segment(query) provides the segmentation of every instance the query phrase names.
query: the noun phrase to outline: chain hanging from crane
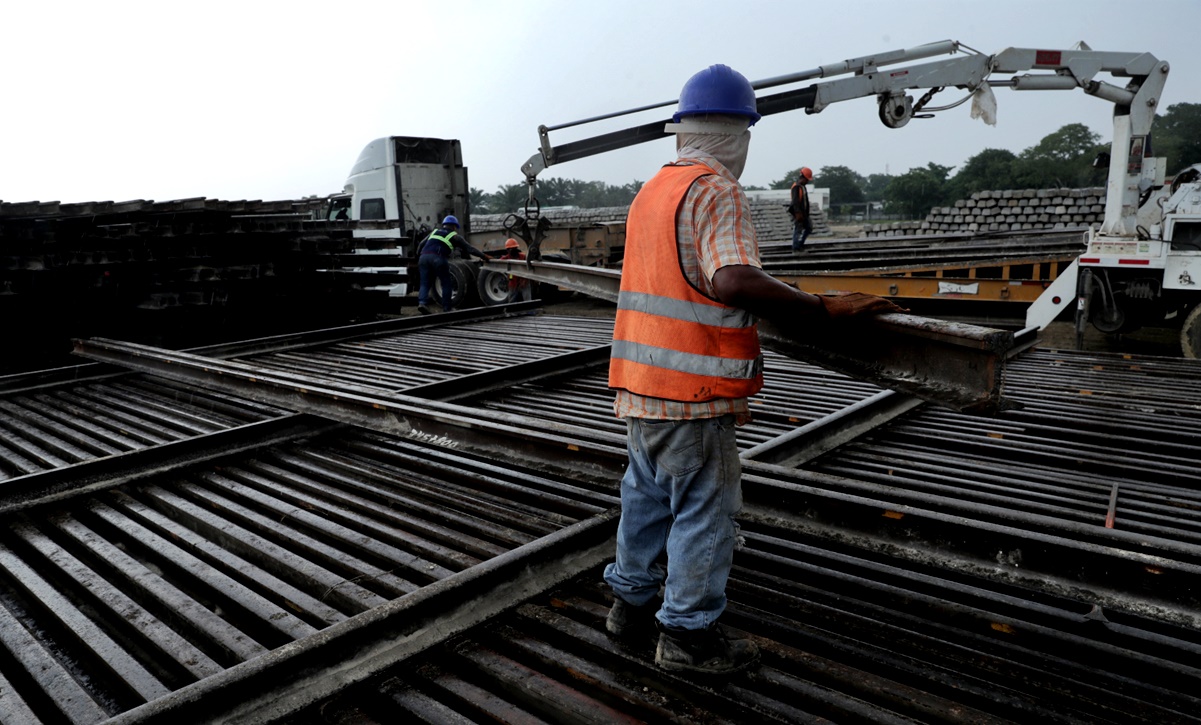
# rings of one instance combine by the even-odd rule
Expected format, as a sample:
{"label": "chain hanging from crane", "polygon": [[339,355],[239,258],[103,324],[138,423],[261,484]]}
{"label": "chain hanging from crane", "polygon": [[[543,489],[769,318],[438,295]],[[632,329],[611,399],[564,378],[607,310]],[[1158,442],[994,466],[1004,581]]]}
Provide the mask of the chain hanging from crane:
{"label": "chain hanging from crane", "polygon": [[531,178],[526,181],[529,188],[523,216],[515,213],[509,215],[506,219],[503,226],[508,236],[518,236],[527,243],[526,262],[530,263],[541,259],[540,246],[551,223],[547,218],[541,215],[541,205],[535,195],[535,180]]}

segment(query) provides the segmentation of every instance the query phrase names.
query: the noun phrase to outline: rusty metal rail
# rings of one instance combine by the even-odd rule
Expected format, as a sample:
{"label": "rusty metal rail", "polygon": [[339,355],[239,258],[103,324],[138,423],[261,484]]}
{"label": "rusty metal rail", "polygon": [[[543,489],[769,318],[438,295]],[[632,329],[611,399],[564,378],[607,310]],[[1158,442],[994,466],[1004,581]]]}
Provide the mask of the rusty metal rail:
{"label": "rusty metal rail", "polygon": [[[947,547],[1004,577],[1017,576],[1032,588],[1057,587],[1066,580],[1088,588],[1097,600],[1201,623],[1188,580],[1201,571],[1201,553],[1196,540],[1194,480],[1179,478],[1179,487],[1149,483],[1201,467],[1195,435],[1199,407],[1188,398],[1173,400],[1168,377],[1187,392],[1201,371],[1180,361],[1081,356],[1034,351],[1010,368],[1006,380],[1026,407],[987,418],[907,404],[905,399],[823,369],[768,354],[767,386],[751,405],[757,420],[739,431],[749,505],[808,511],[806,520],[871,548],[912,540],[916,558]],[[623,425],[611,418],[611,396],[600,373],[567,381],[551,379],[462,400],[467,406],[518,413],[548,421],[572,420],[619,435]],[[1114,482],[1119,484],[1114,529],[1104,528]],[[1146,416],[1153,402],[1167,413],[1162,423]],[[1137,368],[1124,381],[1112,365]],[[1086,382],[1091,396],[1068,387]],[[1179,427],[1178,444],[1165,430]],[[779,466],[800,467],[800,472],[782,472]]]}
{"label": "rusty metal rail", "polygon": [[13,655],[0,670],[12,685],[0,700],[0,715],[25,714],[24,722],[93,722],[121,713],[138,722],[170,717],[211,722],[200,713],[281,694],[278,682],[292,681],[293,696],[312,699],[344,679],[326,676],[332,669],[346,674],[351,659],[391,661],[433,643],[590,565],[610,552],[616,497],[610,492],[449,452],[437,447],[344,431],[299,444],[292,443],[131,483],[118,490],[88,491],[56,505],[4,517],[0,532],[0,649]]}
{"label": "rusty metal rail", "polygon": [[[339,382],[271,368],[255,359],[234,362],[97,340],[84,345],[109,360],[179,381],[238,410],[301,410],[401,434],[400,438],[341,427],[226,452],[219,462],[199,458],[103,484],[0,518],[0,649],[18,654],[0,661],[1,719],[144,722],[396,720],[413,707],[433,720],[538,717],[550,721],[752,719],[937,720],[954,711],[973,721],[1186,721],[1198,711],[1190,688],[1201,647],[1201,603],[1195,591],[1201,556],[1184,514],[1174,529],[1166,507],[1188,500],[1193,484],[1185,478],[1149,485],[1171,458],[1195,466],[1195,366],[1035,351],[1012,363],[1005,376],[1025,408],[988,419],[928,407],[880,412],[876,403],[900,396],[816,366],[768,354],[769,383],[753,403],[758,421],[740,431],[746,484],[743,526],[747,541],[732,579],[729,624],[760,638],[765,665],[746,681],[701,685],[655,671],[647,653],[616,648],[603,634],[604,601],[594,568],[610,555],[625,437],[598,365],[611,320],[573,320],[566,351],[541,361],[503,355],[474,350],[425,393],[454,395],[453,379],[465,382],[455,405],[389,392],[375,366],[397,381],[421,362],[360,352],[353,341],[286,352],[291,361],[345,361]],[[1138,528],[1120,486],[1113,529],[1094,519],[1099,490],[1117,476],[1100,465],[1071,481],[1079,454],[1114,446],[1118,436],[1163,443],[1137,461],[1145,470],[1128,503],[1158,497],[1158,528]],[[505,611],[581,571],[587,578],[511,614]],[[506,320],[534,346],[551,321]],[[479,345],[490,349],[507,334],[500,328]],[[214,438],[195,435],[186,441],[201,450]],[[469,334],[444,344],[471,348]]]}
{"label": "rusty metal rail", "polygon": [[117,455],[270,419],[285,414],[286,410],[214,392],[193,389],[160,380],[130,378],[59,386],[49,390],[0,397],[0,481],[48,470],[96,458]]}
{"label": "rusty metal rail", "polygon": [[388,390],[402,390],[445,382],[444,389],[452,387],[461,381],[465,390],[476,384],[466,377],[477,373],[479,380],[493,374],[496,370],[525,364],[525,374],[537,375],[539,367],[553,369],[564,362],[559,356],[608,344],[612,333],[589,322],[585,324],[568,318],[523,315],[516,317],[495,317],[466,324],[444,325],[328,344],[316,344],[280,352],[250,355],[242,354],[235,358],[260,368],[290,375],[318,377],[333,384],[348,384]]}
{"label": "rusty metal rail", "polygon": [[[1000,390],[1006,353],[1015,343],[1011,332],[899,314],[889,314],[839,327],[782,321],[760,321],[759,330],[762,344],[786,356],[810,362],[956,410],[991,414],[1008,406]],[[484,262],[485,268],[564,286],[608,301],[617,301],[621,271],[569,265],[497,260]]]}
{"label": "rusty metal rail", "polygon": [[117,364],[134,370],[237,395],[300,412],[304,412],[414,440],[430,441],[458,450],[474,450],[485,456],[504,451],[515,460],[525,460],[553,470],[572,470],[578,475],[607,477],[613,461],[624,459],[624,438],[567,423],[546,423],[540,431],[541,439],[533,443],[528,435],[526,418],[495,413],[483,417],[474,409],[381,390],[374,387],[334,383],[317,378],[281,374],[247,363],[220,360],[116,341],[80,340],[75,343],[76,352],[90,359]]}
{"label": "rusty metal rail", "polygon": [[606,635],[603,622],[610,601],[592,573],[499,619],[496,623],[387,671],[375,684],[361,686],[299,714],[298,720],[313,723],[412,721],[687,722],[940,722],[1197,723],[1196,660],[1201,650],[1195,632],[1129,616],[1088,616],[1090,607],[1069,597],[1031,597],[1028,592],[936,567],[905,564],[861,553],[845,552],[750,519],[744,528],[749,544],[737,555],[725,623],[754,638],[764,651],[761,665],[748,675],[707,681],[667,674],[652,666],[653,642],[617,643]]}

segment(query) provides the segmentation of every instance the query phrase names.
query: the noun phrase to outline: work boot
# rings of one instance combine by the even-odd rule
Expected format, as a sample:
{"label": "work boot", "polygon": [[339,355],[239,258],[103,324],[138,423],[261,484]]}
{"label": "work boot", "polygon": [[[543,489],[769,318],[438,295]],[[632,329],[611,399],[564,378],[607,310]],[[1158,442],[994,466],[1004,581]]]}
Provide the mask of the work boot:
{"label": "work boot", "polygon": [[419,304],[417,308],[419,313],[423,315],[427,315],[430,314],[430,309],[425,305]]}
{"label": "work boot", "polygon": [[660,626],[660,635],[655,657],[656,665],[668,671],[702,674],[729,674],[742,671],[759,660],[759,648],[749,639],[731,637],[717,622],[706,629],[694,630],[677,629]]}
{"label": "work boot", "polygon": [[658,633],[656,615],[663,601],[659,598],[654,596],[648,603],[638,606],[632,605],[615,596],[606,620],[606,630],[615,637],[630,642],[640,641],[653,642]]}

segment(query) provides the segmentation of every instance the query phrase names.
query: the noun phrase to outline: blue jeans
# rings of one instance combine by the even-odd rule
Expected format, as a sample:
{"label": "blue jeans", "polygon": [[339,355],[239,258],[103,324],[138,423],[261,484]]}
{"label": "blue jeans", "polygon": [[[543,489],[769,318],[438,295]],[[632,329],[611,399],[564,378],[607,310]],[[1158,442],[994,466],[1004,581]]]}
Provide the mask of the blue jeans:
{"label": "blue jeans", "polygon": [[799,251],[803,246],[812,229],[811,223],[807,221],[794,223],[792,238],[792,251]]}
{"label": "blue jeans", "polygon": [[664,603],[656,617],[668,627],[696,630],[706,628],[716,622],[726,607],[725,590],[740,529],[734,518],[742,507],[741,468],[732,414],[716,418],[688,420],[627,419],[629,464],[621,483],[622,511],[618,529],[616,561],[605,568],[604,577],[616,596],[635,606],[646,604],[664,587]]}
{"label": "blue jeans", "polygon": [[418,301],[420,306],[428,305],[432,279],[436,276],[442,285],[442,306],[445,311],[451,311],[455,283],[450,271],[449,259],[436,254],[421,254],[419,258],[420,283]]}

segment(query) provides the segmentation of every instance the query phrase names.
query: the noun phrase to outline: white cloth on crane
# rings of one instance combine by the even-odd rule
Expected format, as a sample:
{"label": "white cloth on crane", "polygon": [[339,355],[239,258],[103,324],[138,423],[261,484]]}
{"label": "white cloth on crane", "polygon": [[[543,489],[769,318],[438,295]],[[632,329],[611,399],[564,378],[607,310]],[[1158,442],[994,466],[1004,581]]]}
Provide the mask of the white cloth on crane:
{"label": "white cloth on crane", "polygon": [[984,82],[973,92],[970,116],[972,119],[981,118],[988,125],[996,126],[996,99],[988,83]]}

